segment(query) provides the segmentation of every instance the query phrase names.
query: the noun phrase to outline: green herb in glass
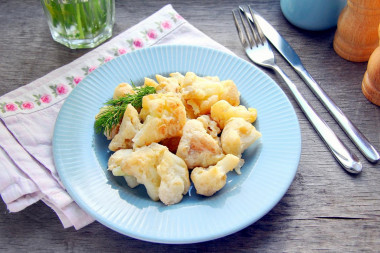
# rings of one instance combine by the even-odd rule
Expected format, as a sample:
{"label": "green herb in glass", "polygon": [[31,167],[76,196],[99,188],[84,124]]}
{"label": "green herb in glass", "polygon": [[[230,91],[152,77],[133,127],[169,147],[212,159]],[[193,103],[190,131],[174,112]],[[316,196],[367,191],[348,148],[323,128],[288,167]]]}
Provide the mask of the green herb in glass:
{"label": "green herb in glass", "polygon": [[98,45],[112,35],[112,29],[114,22],[114,0],[41,0],[53,39],[71,48],[90,48]]}

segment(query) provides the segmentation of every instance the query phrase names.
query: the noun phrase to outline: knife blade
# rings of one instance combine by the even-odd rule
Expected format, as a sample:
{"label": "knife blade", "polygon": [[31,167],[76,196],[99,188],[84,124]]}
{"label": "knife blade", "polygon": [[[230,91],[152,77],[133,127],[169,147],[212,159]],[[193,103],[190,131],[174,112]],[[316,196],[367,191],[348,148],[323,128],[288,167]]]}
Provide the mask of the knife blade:
{"label": "knife blade", "polygon": [[[380,154],[368,140],[360,131],[347,117],[341,110],[310,75],[302,63],[300,58],[290,45],[273,27],[270,23],[266,21],[263,17],[253,10],[253,14],[265,36],[277,50],[295,70],[321,102],[337,122],[347,135],[360,151],[367,159],[369,161],[376,164],[380,159]],[[251,14],[240,7],[240,11],[244,12],[251,21],[253,21]]]}

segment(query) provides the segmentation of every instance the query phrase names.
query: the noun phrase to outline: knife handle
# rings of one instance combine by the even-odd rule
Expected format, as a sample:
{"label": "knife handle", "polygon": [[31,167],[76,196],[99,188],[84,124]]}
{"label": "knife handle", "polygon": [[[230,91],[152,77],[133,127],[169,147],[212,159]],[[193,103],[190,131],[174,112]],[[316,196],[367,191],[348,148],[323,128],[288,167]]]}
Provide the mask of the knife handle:
{"label": "knife handle", "polygon": [[372,163],[376,163],[380,160],[380,156],[378,152],[374,147],[368,140],[360,131],[346,116],[324,91],[316,82],[307,71],[303,66],[295,66],[294,68],[296,71],[309,87],[312,91],[318,98],[348,136],[357,147],[364,156]]}
{"label": "knife handle", "polygon": [[282,78],[288,86],[291,91],[293,96],[300,107],[316,131],[327,146],[333,155],[346,171],[350,173],[357,174],[362,171],[362,166],[357,156],[351,152],[325,122],[316,112],[312,107],[306,100],[299,91],[295,85],[283,71],[276,65],[272,66],[272,67]]}

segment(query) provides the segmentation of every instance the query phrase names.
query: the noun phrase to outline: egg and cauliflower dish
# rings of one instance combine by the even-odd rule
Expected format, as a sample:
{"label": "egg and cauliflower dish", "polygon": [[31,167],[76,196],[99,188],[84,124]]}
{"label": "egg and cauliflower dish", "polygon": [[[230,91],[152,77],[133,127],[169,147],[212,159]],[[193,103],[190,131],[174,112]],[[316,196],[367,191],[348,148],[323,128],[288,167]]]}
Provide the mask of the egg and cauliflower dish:
{"label": "egg and cauliflower dish", "polygon": [[[95,120],[105,124],[102,130],[110,142],[108,148],[114,152],[110,157],[108,163],[108,168],[114,176],[120,176],[124,177],[129,187],[133,188],[141,184],[145,186],[147,193],[152,200],[161,201],[168,206],[180,202],[187,193],[192,182],[197,194],[210,197],[225,186],[228,173],[233,170],[240,175],[243,162],[242,153],[262,135],[252,124],[257,119],[257,111],[253,108],[247,108],[240,104],[240,94],[233,80],[221,80],[217,77],[201,77],[189,71],[184,75],[177,73],[172,73],[167,77],[156,75],[156,80],[145,78],[143,85],[137,89],[126,83],[121,83],[116,87],[112,98],[115,103],[109,103],[100,110]],[[121,100],[130,101],[117,109],[123,108],[117,111],[116,106]],[[148,90],[145,94],[140,94],[144,90]],[[139,98],[141,103],[135,103]],[[115,116],[114,110],[120,116]]]}

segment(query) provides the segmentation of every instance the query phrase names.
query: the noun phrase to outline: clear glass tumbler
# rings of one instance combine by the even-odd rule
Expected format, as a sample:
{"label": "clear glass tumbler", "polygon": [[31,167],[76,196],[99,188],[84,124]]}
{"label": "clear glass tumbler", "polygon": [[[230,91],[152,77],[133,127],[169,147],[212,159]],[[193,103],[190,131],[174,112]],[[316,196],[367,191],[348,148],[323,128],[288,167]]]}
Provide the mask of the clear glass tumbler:
{"label": "clear glass tumbler", "polygon": [[51,34],[54,40],[72,49],[83,48],[92,48],[97,46],[112,36],[112,31],[114,23],[115,5],[114,0],[41,0],[42,5],[47,19]]}

